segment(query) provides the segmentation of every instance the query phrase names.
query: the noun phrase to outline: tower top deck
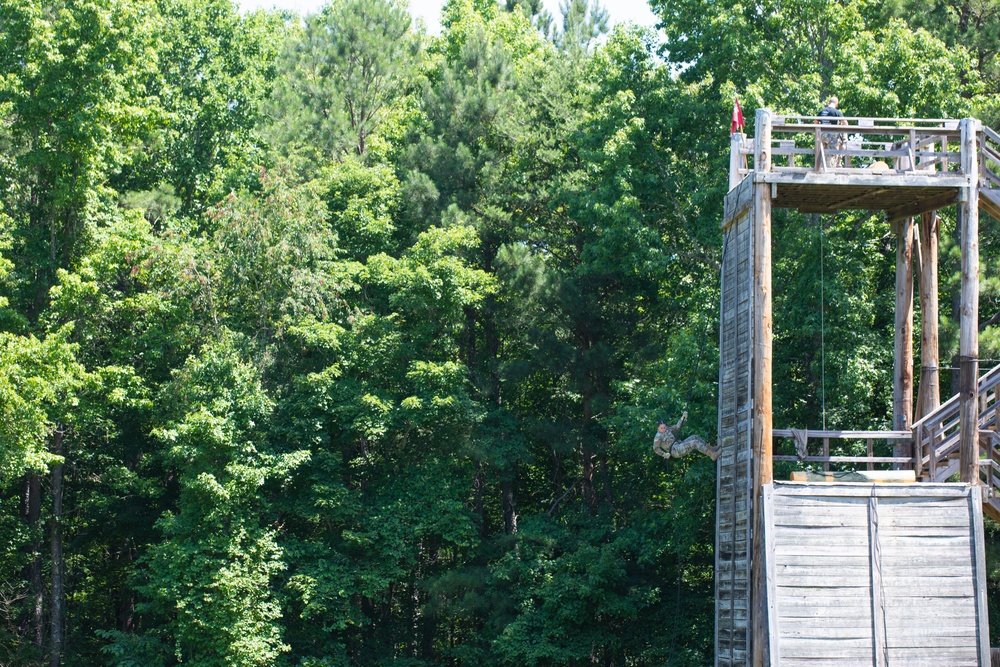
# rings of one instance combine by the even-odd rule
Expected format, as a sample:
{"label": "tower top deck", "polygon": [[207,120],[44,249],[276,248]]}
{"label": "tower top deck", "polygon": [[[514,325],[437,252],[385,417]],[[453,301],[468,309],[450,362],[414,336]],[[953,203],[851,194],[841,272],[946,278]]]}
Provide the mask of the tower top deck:
{"label": "tower top deck", "polygon": [[842,124],[823,124],[818,116],[777,114],[765,109],[757,111],[754,136],[731,135],[730,186],[731,191],[752,175],[752,183],[771,183],[772,205],[777,208],[791,208],[806,213],[832,213],[842,209],[882,210],[890,221],[945,207],[959,201],[966,189],[975,184],[987,188],[1000,186],[1000,136],[974,119],[928,119],[845,117]]}

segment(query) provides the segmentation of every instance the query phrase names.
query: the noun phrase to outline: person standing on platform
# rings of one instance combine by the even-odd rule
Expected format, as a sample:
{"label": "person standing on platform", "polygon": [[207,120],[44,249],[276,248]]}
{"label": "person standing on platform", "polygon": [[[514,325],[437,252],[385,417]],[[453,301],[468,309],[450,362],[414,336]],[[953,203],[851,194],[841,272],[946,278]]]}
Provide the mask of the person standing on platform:
{"label": "person standing on platform", "polygon": [[[844,145],[844,135],[840,132],[821,132],[821,138],[825,159],[825,167],[837,167],[842,163],[841,156],[832,156],[825,154],[828,149],[842,150]],[[834,124],[847,125],[844,115],[839,109],[839,99],[835,96],[830,96],[825,107],[817,114],[821,118],[819,122],[825,125],[830,125]]]}

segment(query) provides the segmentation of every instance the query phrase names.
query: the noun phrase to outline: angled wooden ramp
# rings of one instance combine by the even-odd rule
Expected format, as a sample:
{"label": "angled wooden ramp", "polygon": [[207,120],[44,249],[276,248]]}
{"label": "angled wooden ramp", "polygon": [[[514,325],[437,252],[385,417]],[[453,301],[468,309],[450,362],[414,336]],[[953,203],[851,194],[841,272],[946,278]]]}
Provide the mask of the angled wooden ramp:
{"label": "angled wooden ramp", "polygon": [[891,667],[989,667],[990,661],[986,607],[982,510],[979,487],[962,484],[810,484],[778,482],[764,487],[763,500],[770,667]]}

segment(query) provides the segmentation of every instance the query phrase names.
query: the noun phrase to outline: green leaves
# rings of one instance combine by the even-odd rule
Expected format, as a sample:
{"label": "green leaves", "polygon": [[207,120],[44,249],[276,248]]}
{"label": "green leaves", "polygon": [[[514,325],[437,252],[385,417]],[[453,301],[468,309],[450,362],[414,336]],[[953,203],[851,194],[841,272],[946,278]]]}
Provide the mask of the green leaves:
{"label": "green leaves", "polygon": [[0,62],[0,103],[9,140],[6,159],[0,162],[0,190],[18,231],[18,243],[12,256],[18,259],[13,277],[18,307],[33,311],[33,319],[39,315],[58,268],[67,268],[84,253],[100,212],[105,183],[132,160],[131,146],[145,137],[155,115],[141,85],[142,78],[155,67],[156,59],[150,48],[147,7],[128,2],[106,2],[102,0],[71,0],[56,3],[0,2],[0,36],[5,54]]}
{"label": "green leaves", "polygon": [[[0,604],[0,639],[32,648],[52,598],[43,575],[64,561],[68,635],[63,664],[247,666],[705,664],[711,657],[714,467],[705,457],[663,462],[648,451],[656,419],[691,412],[685,429],[712,439],[716,405],[719,227],[729,157],[726,128],[734,92],[745,105],[810,112],[824,92],[839,92],[849,114],[957,116],[983,100],[993,55],[972,64],[937,2],[924,14],[859,0],[745,4],[699,0],[655,2],[667,35],[620,25],[600,44],[604,16],[596,2],[566,1],[559,31],[536,2],[449,1],[439,38],[414,33],[406,8],[393,0],[336,0],[302,21],[284,12],[239,13],[227,0],[0,2],[0,388],[0,535],[14,612]],[[823,388],[830,425],[879,427],[888,413],[892,239],[874,217],[854,213],[815,223],[793,215],[775,217],[775,365],[777,418],[807,426],[819,413]],[[58,465],[65,485],[58,517],[38,472]],[[61,535],[66,556],[48,563],[44,538]],[[908,26],[943,25],[946,39]],[[983,220],[984,258],[996,232]],[[822,229],[825,278],[816,275]],[[25,494],[37,504],[24,517],[18,511]]]}
{"label": "green leaves", "polygon": [[367,154],[370,139],[384,119],[388,109],[412,83],[420,55],[420,40],[410,29],[411,19],[404,5],[392,0],[335,0],[324,6],[320,12],[306,18],[304,26],[290,33],[280,65],[283,76],[277,82],[273,115],[278,121],[270,128],[275,145],[289,145],[291,152],[300,152],[313,168],[338,159],[346,150],[363,157]]}
{"label": "green leaves", "polygon": [[173,186],[184,214],[196,214],[227,194],[232,187],[252,182],[261,154],[258,136],[262,99],[270,88],[277,45],[271,35],[281,29],[277,17],[259,13],[241,16],[229,0],[158,0],[153,18],[157,36],[156,57],[163,64],[144,81],[146,91],[156,98],[161,122],[148,145],[138,148],[143,156],[135,170],[127,173],[123,189],[150,190],[163,181]]}
{"label": "green leaves", "polygon": [[145,609],[165,624],[158,634],[173,645],[176,659],[201,665],[271,665],[288,647],[281,642],[280,610],[272,589],[272,580],[285,568],[274,530],[263,526],[257,517],[261,488],[268,479],[282,479],[307,459],[305,453],[269,456],[263,436],[273,405],[263,391],[257,370],[240,358],[246,343],[234,335],[224,335],[220,340],[204,348],[198,357],[190,359],[163,391],[160,402],[170,420],[156,435],[167,444],[165,461],[177,471],[180,490],[177,512],[166,512],[158,524],[164,539],[150,549],[145,577],[139,588],[150,598]]}
{"label": "green leaves", "polygon": [[28,471],[43,472],[54,462],[61,462],[61,458],[49,453],[47,439],[52,430],[71,420],[85,376],[84,370],[75,357],[75,347],[66,341],[70,331],[67,327],[41,341],[32,336],[23,337],[0,332],[0,410],[4,416],[0,421],[0,483],[8,483]]}
{"label": "green leaves", "polygon": [[393,252],[401,194],[401,186],[395,174],[389,165],[379,164],[365,166],[355,159],[349,159],[329,166],[320,171],[320,179],[331,220],[331,226],[337,235],[340,247],[344,248],[349,258],[363,261],[372,254]]}

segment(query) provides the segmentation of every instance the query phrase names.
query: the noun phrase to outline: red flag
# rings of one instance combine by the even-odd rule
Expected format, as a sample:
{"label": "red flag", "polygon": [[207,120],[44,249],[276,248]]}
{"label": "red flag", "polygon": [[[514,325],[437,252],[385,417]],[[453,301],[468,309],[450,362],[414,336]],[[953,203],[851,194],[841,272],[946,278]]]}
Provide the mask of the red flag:
{"label": "red flag", "polygon": [[742,110],[739,102],[738,97],[734,97],[734,105],[732,114],[731,129],[731,135],[741,131],[744,126],[744,120]]}

